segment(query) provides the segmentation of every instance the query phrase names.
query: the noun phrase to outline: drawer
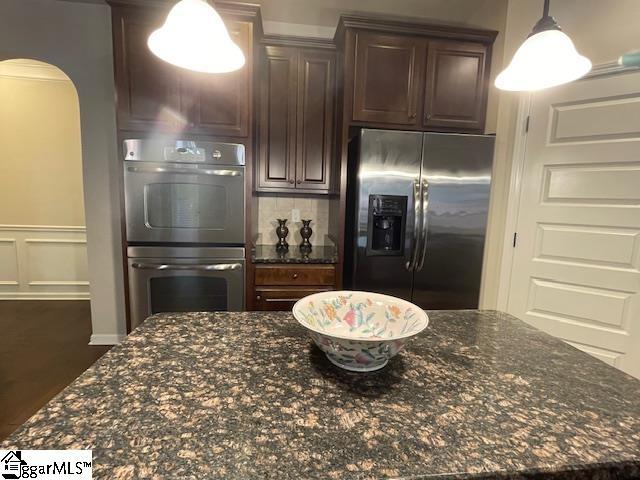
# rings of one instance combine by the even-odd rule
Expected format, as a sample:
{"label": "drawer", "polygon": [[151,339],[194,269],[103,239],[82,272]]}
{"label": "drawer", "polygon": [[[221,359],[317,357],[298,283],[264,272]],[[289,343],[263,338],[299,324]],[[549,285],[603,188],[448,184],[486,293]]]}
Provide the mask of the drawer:
{"label": "drawer", "polygon": [[335,283],[335,269],[333,265],[306,265],[302,266],[276,265],[260,266],[255,267],[255,286],[269,285],[296,286],[333,286]]}
{"label": "drawer", "polygon": [[308,295],[331,290],[331,288],[315,288],[311,289],[307,288],[280,288],[260,287],[255,289],[254,306],[254,310],[261,311],[287,311],[291,310],[296,301]]}

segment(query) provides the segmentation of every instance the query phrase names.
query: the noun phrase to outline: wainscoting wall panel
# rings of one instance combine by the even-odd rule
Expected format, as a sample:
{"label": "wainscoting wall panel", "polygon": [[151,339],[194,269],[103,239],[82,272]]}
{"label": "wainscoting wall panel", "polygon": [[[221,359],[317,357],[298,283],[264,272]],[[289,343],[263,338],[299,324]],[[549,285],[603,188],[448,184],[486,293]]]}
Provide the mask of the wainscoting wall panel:
{"label": "wainscoting wall panel", "polygon": [[20,225],[0,225],[0,299],[89,299],[89,290],[86,239],[86,231],[84,226],[42,226]]}

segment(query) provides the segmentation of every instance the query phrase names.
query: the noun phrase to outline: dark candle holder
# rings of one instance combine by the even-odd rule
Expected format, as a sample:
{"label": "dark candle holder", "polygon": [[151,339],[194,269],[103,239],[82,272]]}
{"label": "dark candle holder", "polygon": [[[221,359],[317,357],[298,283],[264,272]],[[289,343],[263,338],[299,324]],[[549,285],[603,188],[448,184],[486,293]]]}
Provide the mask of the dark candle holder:
{"label": "dark candle holder", "polygon": [[302,220],[303,225],[300,230],[300,234],[302,238],[302,242],[300,246],[301,251],[305,251],[309,252],[313,248],[309,240],[313,232],[310,226],[311,220]]}
{"label": "dark candle holder", "polygon": [[289,230],[286,225],[287,219],[277,219],[278,225],[276,228],[276,234],[278,238],[278,242],[276,245],[276,250],[281,251],[287,251],[289,246],[286,240]]}

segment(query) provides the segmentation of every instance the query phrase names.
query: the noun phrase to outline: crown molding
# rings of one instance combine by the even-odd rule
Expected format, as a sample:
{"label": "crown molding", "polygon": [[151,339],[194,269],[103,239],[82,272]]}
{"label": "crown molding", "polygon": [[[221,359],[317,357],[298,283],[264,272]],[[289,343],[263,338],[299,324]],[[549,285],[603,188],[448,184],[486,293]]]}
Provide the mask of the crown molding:
{"label": "crown molding", "polygon": [[263,26],[265,33],[265,37],[276,38],[282,37],[299,38],[303,39],[310,38],[310,42],[324,43],[328,42],[331,43],[335,33],[335,27],[316,25],[282,22],[267,20],[263,20]]}
{"label": "crown molding", "polygon": [[331,50],[335,50],[336,47],[331,38],[321,37],[316,37],[292,35],[287,35],[265,34],[261,40],[262,45],[279,46],[290,46],[306,48],[314,48]]}
{"label": "crown molding", "polygon": [[427,36],[437,38],[448,38],[479,42],[491,45],[494,41],[499,32],[491,30],[487,30],[454,25],[443,23],[421,23],[409,18],[391,15],[341,15],[334,38],[337,44],[343,38],[346,29],[367,30],[401,34]]}
{"label": "crown molding", "polygon": [[52,81],[72,82],[63,71],[52,65],[28,59],[13,59],[0,62],[0,77],[17,78]]}
{"label": "crown molding", "polygon": [[640,67],[632,66],[626,66],[620,65],[616,60],[611,62],[594,65],[591,71],[584,76],[583,79],[588,79],[598,77],[621,74],[627,73],[636,72],[640,71]]}

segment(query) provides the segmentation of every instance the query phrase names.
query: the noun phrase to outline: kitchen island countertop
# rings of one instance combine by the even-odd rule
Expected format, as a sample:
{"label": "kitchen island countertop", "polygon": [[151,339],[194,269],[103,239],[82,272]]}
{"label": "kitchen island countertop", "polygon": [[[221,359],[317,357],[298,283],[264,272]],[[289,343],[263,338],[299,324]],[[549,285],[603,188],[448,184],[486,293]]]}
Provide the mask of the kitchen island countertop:
{"label": "kitchen island countertop", "polygon": [[432,323],[380,372],[359,375],[337,369],[315,348],[290,313],[206,313],[160,314],[146,320],[124,343],[109,352],[1,444],[3,448],[36,449],[93,448],[94,478],[182,478],[287,479],[320,478],[351,479],[392,477],[453,479],[472,478],[637,478],[640,474],[640,382],[508,315],[489,311],[428,312]]}

